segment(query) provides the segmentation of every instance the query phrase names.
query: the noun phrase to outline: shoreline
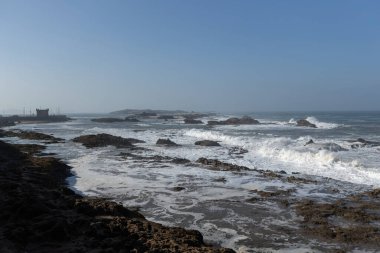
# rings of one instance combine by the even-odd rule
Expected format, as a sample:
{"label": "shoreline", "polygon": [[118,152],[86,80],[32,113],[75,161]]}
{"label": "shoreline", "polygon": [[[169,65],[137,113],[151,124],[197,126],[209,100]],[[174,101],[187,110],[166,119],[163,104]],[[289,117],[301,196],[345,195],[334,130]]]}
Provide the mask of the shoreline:
{"label": "shoreline", "polygon": [[71,175],[70,167],[56,158],[50,157],[36,157],[41,148],[37,150],[26,144],[19,146],[0,141],[0,202],[2,209],[0,220],[0,252],[7,252],[235,252],[229,249],[214,247],[205,243],[200,232],[176,227],[166,227],[157,223],[146,220],[144,216],[136,211],[132,211],[115,202],[100,198],[80,196],[68,188],[66,178]]}
{"label": "shoreline", "polygon": [[[206,245],[200,232],[176,227],[166,227],[155,222],[148,221],[139,213],[128,209],[112,201],[97,197],[86,197],[71,190],[66,180],[70,175],[70,167],[59,160],[50,156],[55,154],[43,154],[46,144],[66,142],[66,140],[42,133],[31,131],[16,130],[6,131],[0,130],[0,137],[16,137],[21,139],[38,140],[44,145],[34,144],[10,144],[0,141],[0,169],[4,172],[0,178],[2,187],[0,196],[13,196],[14,192],[7,185],[15,186],[23,192],[12,199],[30,202],[30,193],[32,199],[37,200],[35,216],[48,204],[47,216],[39,217],[33,224],[6,224],[10,220],[21,220],[16,216],[8,210],[16,210],[15,215],[19,215],[20,208],[8,208],[7,203],[0,199],[8,214],[2,215],[5,229],[11,227],[11,232],[4,232],[4,228],[0,227],[0,244],[8,245],[9,234],[13,239],[27,237],[30,232],[33,240],[44,244],[47,236],[49,245],[65,247],[62,251],[45,250],[48,252],[70,252],[73,246],[64,244],[68,238],[81,246],[76,252],[91,252],[99,247],[103,249],[112,248],[109,252],[123,252],[120,244],[124,243],[132,228],[136,242],[129,242],[127,252],[135,245],[137,252],[155,251],[162,252],[235,252],[232,250]],[[141,139],[123,138],[107,134],[83,135],[70,141],[82,143],[88,149],[110,145],[128,150],[133,153],[120,153],[119,157],[137,162],[153,162],[158,166],[162,163],[170,163],[174,165],[187,164],[211,171],[220,172],[227,171],[243,176],[247,171],[254,172],[259,180],[283,182],[292,185],[290,189],[273,188],[265,190],[250,190],[251,198],[242,200],[240,209],[233,209],[249,217],[249,210],[245,211],[248,206],[263,220],[271,216],[262,206],[276,204],[283,212],[293,213],[301,219],[296,223],[299,229],[286,232],[298,237],[293,242],[296,247],[299,241],[316,239],[321,245],[328,243],[328,252],[335,252],[340,248],[344,252],[356,249],[373,249],[380,246],[380,229],[378,225],[380,218],[380,189],[359,190],[350,194],[341,193],[338,184],[335,188],[321,190],[321,194],[327,190],[332,198],[304,196],[296,196],[297,191],[302,191],[302,185],[314,185],[319,188],[324,188],[326,181],[315,178],[305,178],[296,174],[288,174],[283,171],[273,171],[250,168],[205,157],[193,161],[169,156],[146,156],[139,152],[142,148],[132,143],[141,143]],[[259,249],[273,244],[258,237],[250,237],[246,242],[250,247]],[[56,231],[38,231],[40,224],[51,224],[41,227],[57,227],[52,217],[56,218],[55,210],[61,210],[57,216],[61,218],[57,229],[59,237],[50,238]],[[7,163],[18,173],[18,180],[10,180]],[[82,244],[86,241],[91,241],[94,237],[98,240],[106,240],[106,244]],[[186,191],[186,187],[175,187],[168,190],[177,192]],[[26,247],[26,242],[15,241],[17,247]],[[287,243],[285,239],[283,243],[272,249],[283,249]],[[38,250],[29,249],[29,252],[45,252],[40,244]],[[45,198],[53,190],[55,198],[51,204],[52,197]],[[80,238],[78,242],[72,239],[71,233]],[[53,186],[45,185],[44,181],[53,182]],[[222,184],[227,178],[217,178]],[[104,224],[93,228],[93,223]],[[8,252],[25,252],[17,249]],[[28,205],[20,209],[31,209]],[[317,242],[314,246],[318,251],[319,247]],[[149,241],[149,245],[144,245],[145,240]],[[85,231],[83,236],[78,230]],[[33,190],[25,192],[24,188]],[[52,207],[54,215],[49,211]],[[25,226],[31,228],[24,231]],[[41,242],[41,234],[45,241]],[[255,231],[261,231],[256,226]],[[75,220],[80,221],[78,226]],[[207,212],[203,209],[198,211]],[[176,225],[186,227],[181,224]]]}

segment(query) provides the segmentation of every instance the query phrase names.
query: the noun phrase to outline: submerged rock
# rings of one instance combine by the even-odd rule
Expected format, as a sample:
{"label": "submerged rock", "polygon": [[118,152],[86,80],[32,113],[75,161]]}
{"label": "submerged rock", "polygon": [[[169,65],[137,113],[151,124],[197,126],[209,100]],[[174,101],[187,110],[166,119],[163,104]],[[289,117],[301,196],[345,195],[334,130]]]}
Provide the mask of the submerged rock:
{"label": "submerged rock", "polygon": [[246,116],[245,116],[241,118],[230,118],[226,120],[222,121],[208,121],[208,125],[242,125],[249,124],[247,125],[254,124],[259,124],[259,121],[256,120],[250,117]]}
{"label": "submerged rock", "polygon": [[300,119],[302,120],[297,120],[296,126],[306,127],[317,128],[317,126],[316,125],[311,123],[305,119]]}
{"label": "submerged rock", "polygon": [[353,144],[352,143],[351,148],[353,148],[354,149],[364,147],[375,147],[380,146],[380,142],[372,141],[368,141],[362,138],[357,138],[359,139],[352,141],[348,141],[351,142],[357,142]]}
{"label": "submerged rock", "polygon": [[158,139],[156,143],[156,145],[160,145],[171,146],[177,146],[179,145],[169,139]]}
{"label": "submerged rock", "polygon": [[173,191],[179,192],[185,190],[185,188],[183,187],[177,186],[170,189]]}
{"label": "submerged rock", "polygon": [[220,144],[218,142],[209,140],[200,140],[202,141],[197,141],[196,140],[195,145],[206,146],[220,146]]}
{"label": "submerged rock", "polygon": [[131,138],[128,139],[120,137],[107,134],[99,134],[95,135],[86,135],[74,138],[73,141],[76,142],[82,143],[85,147],[89,148],[100,147],[110,146],[114,146],[118,148],[130,148],[134,147],[133,143],[143,143],[144,141],[139,140]]}

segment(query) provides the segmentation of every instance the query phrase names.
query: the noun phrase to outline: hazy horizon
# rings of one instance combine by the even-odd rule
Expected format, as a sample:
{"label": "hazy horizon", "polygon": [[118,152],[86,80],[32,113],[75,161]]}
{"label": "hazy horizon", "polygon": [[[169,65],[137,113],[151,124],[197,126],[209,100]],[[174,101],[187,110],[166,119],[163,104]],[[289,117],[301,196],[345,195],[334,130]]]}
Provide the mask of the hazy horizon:
{"label": "hazy horizon", "polygon": [[380,111],[380,14],[380,2],[372,1],[218,1],[173,1],[57,1],[37,0],[33,1],[5,0],[0,2],[0,57],[0,114],[21,114],[37,108],[49,108],[54,113],[106,113],[129,108],[227,112],[322,111]]}

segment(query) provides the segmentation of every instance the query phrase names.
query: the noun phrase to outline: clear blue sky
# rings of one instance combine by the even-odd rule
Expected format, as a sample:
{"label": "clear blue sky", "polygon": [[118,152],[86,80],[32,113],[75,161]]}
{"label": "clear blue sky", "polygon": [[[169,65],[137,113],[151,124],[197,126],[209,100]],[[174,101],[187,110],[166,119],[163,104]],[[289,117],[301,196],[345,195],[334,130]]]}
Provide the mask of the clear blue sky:
{"label": "clear blue sky", "polygon": [[140,108],[233,111],[335,110],[380,110],[380,0],[320,0],[316,1],[298,0],[189,0],[185,1],[173,0],[100,1],[90,0],[40,0],[0,0],[0,112],[21,112],[22,108],[49,107],[53,109],[60,107],[62,112],[105,112],[127,108]]}

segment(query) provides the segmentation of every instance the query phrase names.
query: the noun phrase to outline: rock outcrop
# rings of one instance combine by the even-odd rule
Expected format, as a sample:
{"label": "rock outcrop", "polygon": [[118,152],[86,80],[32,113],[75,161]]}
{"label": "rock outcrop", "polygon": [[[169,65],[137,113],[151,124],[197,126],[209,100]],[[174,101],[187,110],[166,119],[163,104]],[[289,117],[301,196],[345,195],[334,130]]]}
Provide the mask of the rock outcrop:
{"label": "rock outcrop", "polygon": [[226,120],[222,121],[208,121],[208,125],[244,125],[259,124],[259,121],[256,120],[250,117],[246,116],[245,116],[241,118],[230,118]]}
{"label": "rock outcrop", "polygon": [[220,144],[218,142],[210,140],[200,140],[202,141],[197,141],[196,140],[195,145],[204,146],[220,146]]}
{"label": "rock outcrop", "polygon": [[222,162],[216,159],[209,159],[202,157],[197,160],[197,162],[208,166],[209,169],[220,171],[231,171],[238,172],[251,170],[248,167],[240,166],[239,165]]}
{"label": "rock outcrop", "polygon": [[304,119],[300,119],[302,120],[297,120],[296,125],[296,126],[305,127],[317,128],[317,126],[316,125],[311,123],[308,120]]}
{"label": "rock outcrop", "polygon": [[40,140],[49,143],[54,143],[63,142],[64,140],[65,139],[58,138],[51,135],[41,133],[30,131],[17,130],[9,131],[5,131],[0,129],[0,137],[17,137],[21,139],[36,140]]}
{"label": "rock outcrop", "polygon": [[144,143],[144,141],[139,140],[131,138],[124,138],[107,134],[99,134],[95,135],[86,135],[74,138],[73,141],[76,142],[83,144],[85,147],[90,148],[101,147],[110,146],[114,146],[118,148],[134,148],[134,143]]}
{"label": "rock outcrop", "polygon": [[156,145],[172,146],[177,146],[179,145],[169,139],[158,139],[156,143]]}

